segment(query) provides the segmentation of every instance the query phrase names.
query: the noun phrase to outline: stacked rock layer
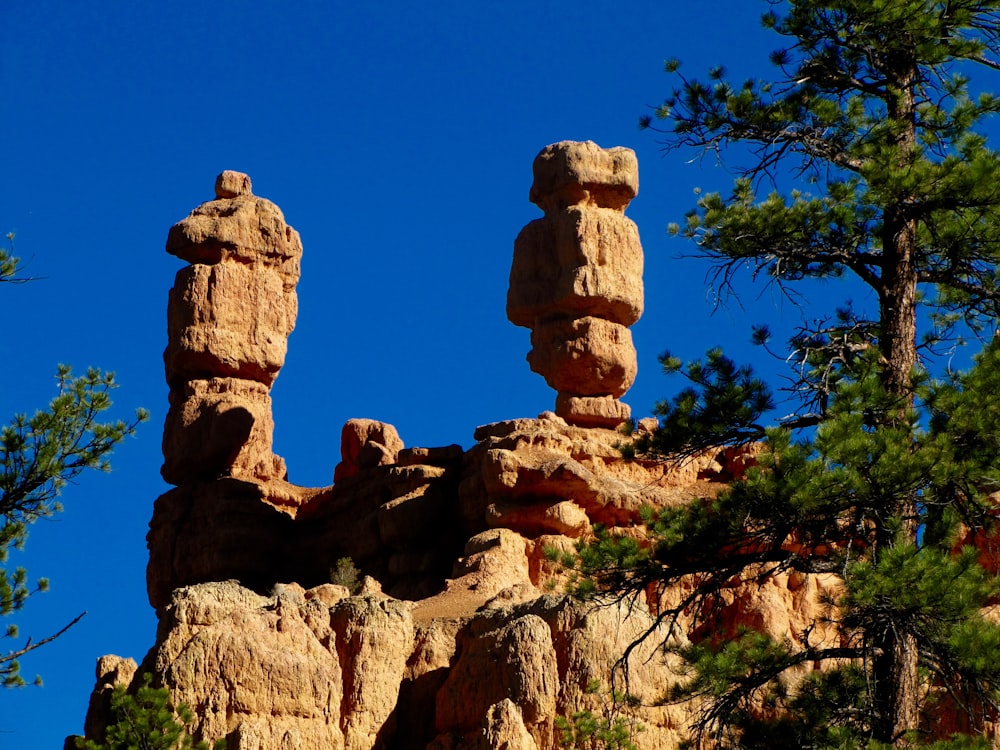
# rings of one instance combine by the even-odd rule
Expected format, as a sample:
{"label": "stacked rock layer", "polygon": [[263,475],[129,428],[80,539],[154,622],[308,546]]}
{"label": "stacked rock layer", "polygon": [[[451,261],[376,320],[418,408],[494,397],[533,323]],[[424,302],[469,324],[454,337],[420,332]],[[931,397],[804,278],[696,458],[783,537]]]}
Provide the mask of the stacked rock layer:
{"label": "stacked rock layer", "polygon": [[629,418],[630,408],[618,400],[631,386],[637,373],[636,353],[628,327],[640,318],[643,306],[643,254],[636,225],[622,213],[638,190],[638,168],[634,152],[625,148],[602,149],[593,142],[564,142],[545,147],[533,162],[534,180],[529,197],[546,215],[526,226],[515,241],[506,314],[514,324],[532,329],[529,365],[557,391],[556,413],[572,424],[587,427],[615,427]]}

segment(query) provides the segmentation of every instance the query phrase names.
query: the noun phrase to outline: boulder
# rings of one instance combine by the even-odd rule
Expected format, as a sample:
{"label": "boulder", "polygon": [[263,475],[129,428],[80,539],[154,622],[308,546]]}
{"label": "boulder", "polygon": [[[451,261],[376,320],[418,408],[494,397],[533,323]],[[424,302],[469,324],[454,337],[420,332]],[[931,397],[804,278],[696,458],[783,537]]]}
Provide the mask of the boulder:
{"label": "boulder", "polygon": [[631,149],[620,147],[603,149],[592,141],[581,142],[563,141],[545,147],[536,158],[533,164],[534,181],[528,198],[547,213],[567,206],[586,202],[597,206],[623,210],[638,193],[638,166],[635,154]]}
{"label": "boulder", "polygon": [[550,386],[561,393],[576,394],[604,394],[616,399],[625,393],[633,384],[637,371],[637,358],[630,331],[625,326],[595,317],[584,317],[572,319],[561,319],[538,325],[532,330],[531,340],[533,347],[527,358],[532,370],[542,375]]}
{"label": "boulder", "polygon": [[226,262],[213,265],[199,264],[190,265],[178,271],[168,304],[168,346],[164,355],[168,384],[208,375],[239,378],[271,386],[284,363],[287,350],[287,339],[293,328],[297,312],[296,296],[286,294],[279,276],[265,266]]}
{"label": "boulder", "polygon": [[631,220],[614,210],[574,206],[530,223],[522,230],[515,241],[507,304],[508,318],[517,326],[532,327],[539,321],[558,315],[596,316],[628,326],[636,322],[642,314],[644,299],[642,280],[643,256],[637,227]]}
{"label": "boulder", "polygon": [[399,452],[405,447],[396,430],[392,425],[369,419],[349,419],[341,430],[341,460],[335,469],[334,481],[340,481],[355,475],[361,470],[381,466],[397,464]]}

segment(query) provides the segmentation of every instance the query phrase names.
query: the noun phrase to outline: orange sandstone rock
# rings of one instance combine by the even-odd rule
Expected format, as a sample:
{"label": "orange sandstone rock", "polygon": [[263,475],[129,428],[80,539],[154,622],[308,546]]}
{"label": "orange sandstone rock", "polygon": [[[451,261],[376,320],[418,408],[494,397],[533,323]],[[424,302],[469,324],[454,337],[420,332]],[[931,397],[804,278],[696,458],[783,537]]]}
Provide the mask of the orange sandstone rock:
{"label": "orange sandstone rock", "polygon": [[287,350],[287,338],[293,329],[297,311],[296,296],[286,294],[280,277],[274,270],[260,264],[250,265],[234,262],[222,262],[212,265],[194,264],[178,271],[168,304],[168,346],[164,356],[168,384],[207,376],[242,378],[271,386],[284,363]]}
{"label": "orange sandstone rock", "polygon": [[536,325],[532,331],[531,339],[533,347],[527,358],[532,370],[542,374],[548,384],[560,393],[574,394],[596,392],[618,398],[632,386],[637,372],[637,358],[630,331],[624,326],[601,318],[588,316],[574,319],[558,319],[551,322]]}
{"label": "orange sandstone rock", "polygon": [[251,181],[248,175],[230,170],[225,170],[216,178],[215,190],[216,198],[220,199],[227,198],[234,198],[240,195],[248,195],[252,194],[252,188]]}
{"label": "orange sandstone rock", "polygon": [[397,464],[398,453],[405,447],[394,426],[376,420],[364,419],[350,419],[344,426],[341,433],[341,461],[335,469],[334,481],[339,481],[358,474],[361,470],[378,466]]}
{"label": "orange sandstone rock", "polygon": [[529,194],[529,199],[548,213],[579,203],[587,203],[622,211],[638,192],[638,166],[634,151],[620,147],[603,149],[591,141],[583,142],[565,141],[547,146],[537,156],[533,165],[534,182]]}
{"label": "orange sandstone rock", "polygon": [[637,322],[643,311],[643,292],[642,279],[643,257],[638,230],[632,221],[616,210],[584,206],[572,206],[564,210],[529,223],[516,238],[507,307],[509,320],[517,325],[531,328],[539,321],[557,315],[593,315],[627,326]]}
{"label": "orange sandstone rock", "polygon": [[286,223],[282,212],[274,203],[249,193],[249,178],[243,175],[247,181],[247,191],[230,198],[220,197],[196,207],[190,215],[169,229],[166,251],[190,263],[213,264],[229,260],[250,264],[260,263],[275,270],[281,278],[287,291],[292,291],[299,278],[302,244],[298,233]]}
{"label": "orange sandstone rock", "polygon": [[178,485],[230,476],[238,476],[266,481],[273,478],[283,478],[286,473],[284,461],[272,453],[273,423],[269,387],[254,381],[236,378],[220,377],[204,380],[188,380],[169,392],[170,405],[164,430],[163,451],[165,459],[161,472],[166,481]]}

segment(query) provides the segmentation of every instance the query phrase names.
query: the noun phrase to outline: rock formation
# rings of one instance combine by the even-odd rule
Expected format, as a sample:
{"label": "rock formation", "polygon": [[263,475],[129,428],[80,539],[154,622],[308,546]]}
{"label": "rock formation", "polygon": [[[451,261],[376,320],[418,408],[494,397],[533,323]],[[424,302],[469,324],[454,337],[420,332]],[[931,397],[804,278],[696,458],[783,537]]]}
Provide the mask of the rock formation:
{"label": "rock formation", "polygon": [[555,412],[573,425],[615,427],[629,418],[630,409],[618,400],[631,386],[637,373],[636,354],[628,327],[638,321],[643,309],[642,250],[636,225],[622,213],[638,190],[638,169],[634,152],[625,148],[602,149],[594,143],[561,142],[544,148],[534,161],[534,180],[529,197],[546,215],[528,224],[516,239],[506,311],[512,323],[532,329],[529,365],[558,392]]}
{"label": "rock formation", "polygon": [[[287,482],[282,461],[271,453],[270,387],[283,363],[287,336],[292,329],[301,244],[275,205],[251,195],[249,177],[228,171],[219,177],[214,199],[169,231],[167,250],[188,261],[170,294],[166,369],[171,405],[164,436],[164,477],[177,486],[155,501],[149,534],[148,593],[160,621],[154,645],[141,663],[104,656],[85,725],[87,736],[100,739],[107,722],[107,695],[115,684],[138,685],[146,672],[194,709],[196,738],[226,741],[227,750],[473,750],[553,748],[558,740],[556,718],[588,710],[641,723],[635,742],[645,749],[677,746],[690,720],[685,706],[656,707],[670,676],[655,646],[670,634],[654,628],[654,639],[630,655],[630,691],[640,699],[640,707],[616,706],[609,700],[614,665],[632,639],[653,627],[657,599],[600,606],[559,595],[566,579],[550,552],[569,551],[598,523],[634,535],[641,506],[665,507],[713,496],[746,464],[746,456],[724,452],[673,465],[621,458],[621,434],[608,429],[629,413],[618,401],[636,371],[627,325],[639,317],[642,301],[638,235],[621,211],[636,192],[635,159],[629,150],[563,143],[547,148],[538,159],[532,197],[547,213],[517,240],[509,308],[513,322],[534,326],[531,362],[560,390],[559,412],[478,427],[470,447],[407,448],[392,426],[366,419],[345,424],[334,486],[308,489]],[[791,638],[821,599],[823,581],[775,576],[765,586],[731,592],[733,618],[752,616]],[[331,582],[331,571],[347,556],[360,571],[357,592]]]}

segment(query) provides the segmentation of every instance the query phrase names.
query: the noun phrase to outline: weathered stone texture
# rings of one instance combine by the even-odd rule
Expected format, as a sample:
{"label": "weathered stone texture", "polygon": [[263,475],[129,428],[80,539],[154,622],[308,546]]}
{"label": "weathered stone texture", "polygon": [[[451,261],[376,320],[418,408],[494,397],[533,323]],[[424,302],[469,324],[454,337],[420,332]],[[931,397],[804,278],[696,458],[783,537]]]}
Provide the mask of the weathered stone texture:
{"label": "weathered stone texture", "polygon": [[286,294],[279,276],[266,266],[229,262],[210,265],[193,264],[178,271],[168,304],[168,347],[165,354],[167,381],[172,384],[209,375],[250,380],[270,386],[283,366],[287,350],[287,338],[293,329],[297,310],[296,298]]}
{"label": "weathered stone texture", "polygon": [[546,212],[557,211],[572,205],[582,203],[622,210],[638,194],[638,164],[633,150],[622,147],[603,149],[593,142],[575,142],[565,141],[544,147],[533,163],[534,181],[528,198]]}
{"label": "weathered stone texture", "polygon": [[277,587],[272,597],[259,596],[233,583],[205,584],[176,591],[162,623],[167,635],[148,658],[176,698],[199,707],[195,729],[201,738],[234,737],[237,747],[274,748],[293,748],[362,750],[379,746],[378,735],[393,733],[389,724],[414,636],[407,604],[382,597],[354,597],[330,604],[294,585]]}
{"label": "weathered stone texture", "polygon": [[214,264],[226,261],[263,265],[273,269],[281,278],[287,291],[292,291],[299,278],[302,244],[298,233],[286,223],[282,212],[274,203],[249,193],[249,178],[242,174],[247,180],[247,192],[238,194],[231,198],[223,197],[202,204],[193,210],[190,215],[169,230],[166,246],[166,251],[192,264]]}
{"label": "weathered stone texture", "polygon": [[254,381],[238,378],[219,377],[208,379],[188,380],[171,390],[163,440],[164,463],[161,472],[166,481],[178,485],[214,479],[224,476],[238,476],[261,481],[284,477],[286,473],[284,461],[272,453],[273,420],[269,387]]}
{"label": "weathered stone texture", "polygon": [[252,194],[252,186],[251,181],[248,175],[230,170],[225,170],[217,176],[215,187],[215,194],[217,199],[228,198],[234,198],[240,195],[248,195]]}
{"label": "weathered stone texture", "polygon": [[[540,597],[565,581],[544,550],[570,550],[598,522],[628,531],[642,505],[668,506],[722,486],[725,465],[710,455],[677,467],[621,459],[618,433],[572,426],[552,413],[537,419],[510,420],[478,428],[474,448],[406,448],[391,424],[353,419],[345,428],[344,462],[355,470],[331,488],[307,489],[280,480],[208,479],[174,489],[158,499],[150,529],[149,593],[160,617],[160,636],[142,669],[154,671],[178,699],[197,707],[199,737],[226,737],[230,747],[264,750],[298,747],[493,750],[493,742],[518,741],[520,747],[553,748],[555,716],[600,707],[600,697],[586,691],[591,680],[609,685],[611,665],[631,635],[650,623],[641,601],[632,620],[622,611],[575,604],[561,596]],[[328,583],[329,571],[341,556],[351,556],[363,574],[377,574],[388,592],[411,599],[412,604],[383,594],[369,577],[359,597]],[[639,718],[649,729],[640,736],[642,748],[659,747],[680,737],[681,714],[648,709]],[[652,697],[662,689],[662,672],[636,664],[638,685]],[[96,702],[89,725],[99,733],[104,709]],[[361,461],[365,445],[382,446]]]}
{"label": "weathered stone texture", "polygon": [[643,255],[637,227],[631,220],[613,209],[573,206],[561,212],[529,223],[516,238],[507,310],[509,319],[517,325],[529,328],[550,317],[571,314],[598,316],[629,327],[642,315],[644,295],[642,281]]}
{"label": "weathered stone texture", "polygon": [[393,426],[373,420],[365,419],[350,419],[344,426],[341,433],[341,462],[337,465],[334,476],[334,481],[341,481],[357,474],[362,470],[380,466],[397,464],[399,452],[405,447]]}
{"label": "weathered stone texture", "polygon": [[477,730],[492,706],[509,697],[518,706],[522,720],[537,743],[548,747],[551,743],[551,721],[555,713],[559,682],[558,669],[550,628],[538,615],[527,614],[512,620],[498,624],[487,620],[474,620],[459,647],[459,655],[437,697],[436,718],[438,731],[462,734]]}
{"label": "weathered stone texture", "polygon": [[630,331],[624,326],[600,318],[587,316],[573,319],[560,319],[534,326],[531,337],[533,348],[527,358],[532,370],[544,376],[548,384],[560,393],[582,393],[597,392],[617,398],[624,394],[633,384],[637,371],[637,361]]}
{"label": "weathered stone texture", "polygon": [[[98,658],[96,669],[96,684],[90,698],[84,729],[87,737],[101,736],[105,732],[110,708],[110,699],[115,688],[129,686],[133,681],[139,666],[132,658],[122,658],[111,654]],[[75,744],[68,739],[66,745],[75,750]]]}

